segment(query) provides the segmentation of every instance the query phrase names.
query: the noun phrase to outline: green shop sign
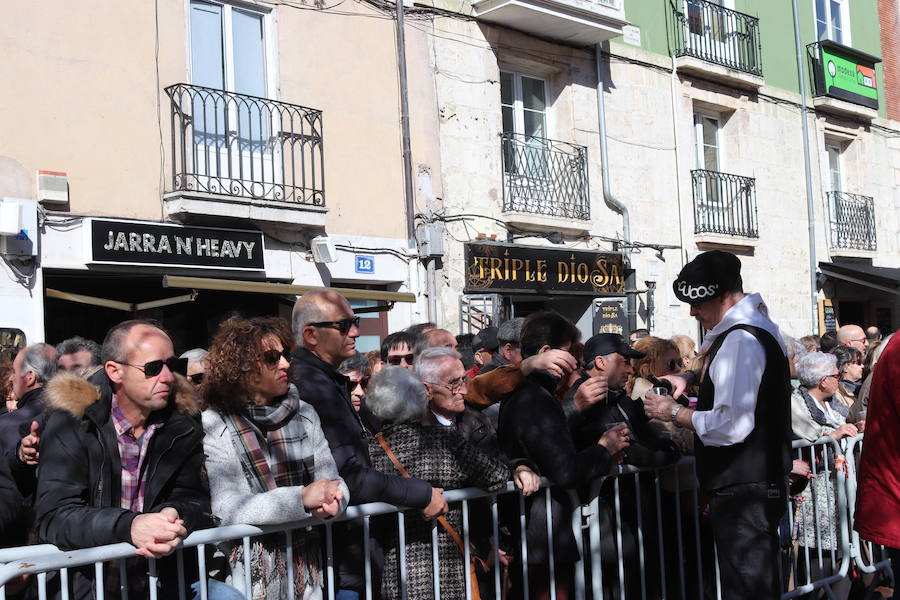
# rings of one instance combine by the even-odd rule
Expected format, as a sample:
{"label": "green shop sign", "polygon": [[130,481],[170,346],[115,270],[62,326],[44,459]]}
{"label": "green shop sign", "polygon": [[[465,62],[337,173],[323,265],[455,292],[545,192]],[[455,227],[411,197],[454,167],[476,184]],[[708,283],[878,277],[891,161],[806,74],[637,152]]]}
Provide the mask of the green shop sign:
{"label": "green shop sign", "polygon": [[878,109],[878,95],[875,63],[882,62],[880,58],[828,41],[823,41],[810,46],[817,95],[827,95],[874,109]]}

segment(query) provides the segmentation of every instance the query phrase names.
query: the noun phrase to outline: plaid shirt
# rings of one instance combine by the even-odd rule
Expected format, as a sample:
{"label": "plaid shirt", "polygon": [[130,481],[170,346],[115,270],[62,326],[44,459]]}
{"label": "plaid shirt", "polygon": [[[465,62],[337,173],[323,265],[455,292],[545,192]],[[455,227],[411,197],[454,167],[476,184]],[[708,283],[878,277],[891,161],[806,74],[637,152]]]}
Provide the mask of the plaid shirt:
{"label": "plaid shirt", "polygon": [[116,396],[112,395],[111,414],[117,436],[117,440],[121,463],[121,507],[136,512],[143,512],[145,484],[142,470],[147,449],[154,432],[163,424],[155,423],[147,425],[143,434],[140,438],[135,438],[133,425],[125,418],[118,404]]}

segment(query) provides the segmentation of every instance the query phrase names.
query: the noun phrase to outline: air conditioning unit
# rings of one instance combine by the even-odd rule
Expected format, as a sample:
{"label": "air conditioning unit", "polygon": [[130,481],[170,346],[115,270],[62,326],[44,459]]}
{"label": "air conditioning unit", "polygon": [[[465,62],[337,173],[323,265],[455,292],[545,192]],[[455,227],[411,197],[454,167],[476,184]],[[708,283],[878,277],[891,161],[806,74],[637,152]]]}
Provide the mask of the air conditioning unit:
{"label": "air conditioning unit", "polygon": [[67,173],[63,172],[39,170],[37,177],[37,197],[38,201],[46,204],[64,204],[69,202]]}
{"label": "air conditioning unit", "polygon": [[317,236],[310,241],[310,249],[315,263],[332,263],[337,262],[337,253],[333,241],[327,236]]}

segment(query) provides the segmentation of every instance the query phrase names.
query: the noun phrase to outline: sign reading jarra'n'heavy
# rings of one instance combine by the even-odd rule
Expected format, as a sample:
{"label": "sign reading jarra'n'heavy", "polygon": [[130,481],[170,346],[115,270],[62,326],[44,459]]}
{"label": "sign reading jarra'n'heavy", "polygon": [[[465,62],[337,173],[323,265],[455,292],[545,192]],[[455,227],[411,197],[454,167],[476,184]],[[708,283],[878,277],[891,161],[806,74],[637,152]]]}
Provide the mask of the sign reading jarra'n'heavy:
{"label": "sign reading jarra'n'heavy", "polygon": [[146,222],[92,219],[90,226],[90,241],[91,263],[150,265],[238,270],[265,270],[263,237],[261,232],[241,230],[197,227],[184,227],[178,225]]}
{"label": "sign reading jarra'n'heavy", "polygon": [[610,295],[624,293],[625,277],[623,260],[621,254],[585,251],[557,250],[551,248],[493,243],[470,243],[465,245],[466,277],[466,293],[477,293],[487,291],[517,293]]}

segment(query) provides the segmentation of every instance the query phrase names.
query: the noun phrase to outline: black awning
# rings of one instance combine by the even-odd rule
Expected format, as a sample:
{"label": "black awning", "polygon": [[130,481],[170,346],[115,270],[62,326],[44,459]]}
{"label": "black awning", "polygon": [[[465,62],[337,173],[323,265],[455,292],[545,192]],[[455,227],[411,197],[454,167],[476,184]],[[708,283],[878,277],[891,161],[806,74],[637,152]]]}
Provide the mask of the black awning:
{"label": "black awning", "polygon": [[868,265],[858,264],[838,263],[820,262],[819,267],[823,274],[835,278],[895,294],[900,296],[900,268],[877,267]]}

